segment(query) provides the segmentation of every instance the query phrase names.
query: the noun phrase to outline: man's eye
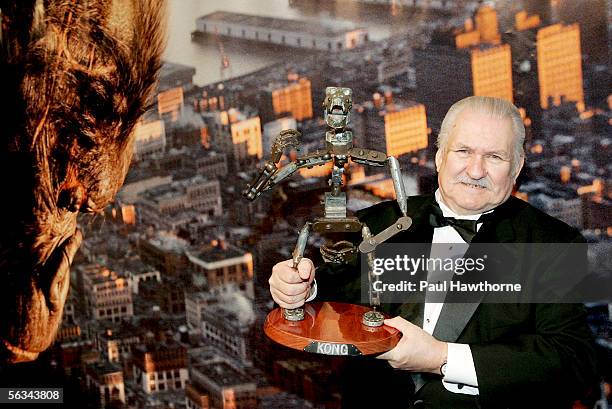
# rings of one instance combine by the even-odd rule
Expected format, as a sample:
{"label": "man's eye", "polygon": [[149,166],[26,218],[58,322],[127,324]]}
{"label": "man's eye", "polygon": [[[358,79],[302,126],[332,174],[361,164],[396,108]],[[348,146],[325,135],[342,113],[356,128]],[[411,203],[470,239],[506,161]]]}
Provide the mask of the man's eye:
{"label": "man's eye", "polygon": [[498,161],[504,160],[503,157],[502,157],[498,155],[492,154],[494,155],[489,155],[490,158],[495,160]]}

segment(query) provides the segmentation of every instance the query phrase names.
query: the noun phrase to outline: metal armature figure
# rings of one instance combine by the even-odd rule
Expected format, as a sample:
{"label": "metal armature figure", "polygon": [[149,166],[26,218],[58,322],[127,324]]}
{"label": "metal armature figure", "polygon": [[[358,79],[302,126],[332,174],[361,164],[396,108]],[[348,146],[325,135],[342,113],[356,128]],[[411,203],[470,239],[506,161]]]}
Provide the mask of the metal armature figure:
{"label": "metal armature figure", "polygon": [[[377,245],[387,240],[399,232],[408,229],[413,221],[407,215],[406,196],[397,159],[374,150],[352,147],[352,132],[346,129],[349,121],[352,104],[352,89],[327,86],[325,99],[323,104],[325,120],[330,129],[325,134],[326,148],[300,157],[285,166],[278,167],[284,148],[291,146],[295,147],[299,145],[298,137],[302,135],[297,130],[285,130],[280,133],[271,149],[271,160],[266,161],[264,168],[254,183],[248,186],[243,194],[250,200],[254,200],[263,192],[271,189],[301,168],[310,168],[333,162],[333,168],[329,184],[332,190],[325,193],[324,216],[306,223],[300,232],[297,244],[293,253],[293,265],[295,269],[303,256],[310,230],[323,234],[361,231],[363,240],[359,247],[360,252],[368,254],[370,284],[374,280],[372,274],[373,252]],[[403,215],[395,224],[373,237],[367,226],[356,217],[347,215],[347,195],[342,189],[342,176],[349,159],[360,164],[380,167],[388,163],[396,194],[396,198]],[[342,263],[357,252],[357,248],[347,240],[320,247],[324,261],[334,263]],[[369,302],[374,309],[363,315],[363,324],[370,326],[380,326],[383,322],[383,315],[375,310],[380,304],[380,295],[374,291],[370,285]],[[283,309],[283,315],[287,320],[298,321],[304,319],[304,308]]]}

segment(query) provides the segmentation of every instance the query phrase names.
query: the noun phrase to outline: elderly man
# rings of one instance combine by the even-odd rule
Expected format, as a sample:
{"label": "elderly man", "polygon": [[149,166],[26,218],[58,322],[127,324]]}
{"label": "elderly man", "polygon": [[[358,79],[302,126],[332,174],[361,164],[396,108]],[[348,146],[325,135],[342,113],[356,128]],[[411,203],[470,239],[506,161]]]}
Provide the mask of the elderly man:
{"label": "elderly man", "polygon": [[[568,407],[594,377],[594,360],[591,334],[586,324],[584,308],[574,304],[557,304],[426,303],[389,309],[399,316],[384,322],[402,331],[403,337],[395,348],[373,360],[348,363],[350,381],[344,407],[363,407],[364,402],[382,407],[425,407],[448,408],[505,407]],[[523,145],[525,132],[519,112],[510,102],[488,97],[470,97],[453,104],[442,123],[435,160],[440,188],[434,194],[408,198],[408,212],[414,223],[407,232],[398,234],[393,241],[399,243],[488,243],[503,242],[526,243],[570,243],[583,241],[578,231],[511,196],[513,186],[524,163]],[[338,288],[344,288],[345,301],[358,301],[355,265],[343,266],[324,265],[317,269],[318,283],[314,282],[315,270],[311,260],[303,259],[295,272],[286,261],[276,265],[269,280],[272,297],[281,307],[294,308],[303,304],[308,293],[312,293],[309,299],[338,299]],[[401,214],[396,202],[383,202],[359,213],[359,217],[375,234],[392,224]],[[391,366],[383,369],[377,364],[385,361]]]}

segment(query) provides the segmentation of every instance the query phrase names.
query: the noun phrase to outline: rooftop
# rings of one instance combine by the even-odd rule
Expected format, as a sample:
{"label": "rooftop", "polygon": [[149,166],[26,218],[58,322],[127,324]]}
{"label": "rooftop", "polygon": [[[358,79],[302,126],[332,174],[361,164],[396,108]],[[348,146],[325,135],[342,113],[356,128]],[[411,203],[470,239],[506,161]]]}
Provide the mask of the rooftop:
{"label": "rooftop", "polygon": [[114,269],[128,274],[139,274],[152,272],[156,271],[156,269],[145,263],[138,257],[132,257],[113,261],[112,266]]}
{"label": "rooftop", "polygon": [[306,33],[314,35],[321,35],[334,36],[356,30],[358,28],[354,28],[349,24],[344,24],[344,28],[321,24],[321,22],[297,20],[283,19],[222,11],[217,11],[200,17],[199,19],[205,19],[209,21],[215,21],[253,27],[261,27],[265,29]]}
{"label": "rooftop", "polygon": [[186,249],[188,245],[186,241],[171,233],[162,231],[159,231],[154,238],[148,240],[152,245],[166,251],[182,251]]}
{"label": "rooftop", "polygon": [[190,75],[195,75],[195,71],[196,71],[195,67],[190,66],[172,62],[164,61],[160,71],[160,78],[161,78],[181,72],[188,72],[192,74]]}
{"label": "rooftop", "polygon": [[[190,187],[205,183],[215,183],[217,180],[209,180],[201,175],[197,175],[193,176],[191,172],[184,175],[186,177],[179,180],[175,180],[169,183],[152,187],[140,193],[139,196],[154,203],[158,203],[162,200],[175,198],[187,194],[187,189]],[[177,176],[175,179],[179,179]]]}
{"label": "rooftop", "polygon": [[134,337],[139,335],[142,331],[139,327],[126,320],[122,320],[119,324],[114,326],[111,328],[107,328],[100,334],[100,338],[108,340],[115,340]]}
{"label": "rooftop", "polygon": [[203,245],[190,249],[190,254],[205,262],[214,262],[242,256],[248,253],[234,246],[221,244],[220,243],[216,245]]}
{"label": "rooftop", "polygon": [[249,383],[254,383],[254,381],[242,373],[238,371],[225,362],[213,362],[215,363],[199,364],[194,365],[193,368],[208,378],[213,382],[221,387],[227,387]]}
{"label": "rooftop", "polygon": [[114,364],[107,361],[98,362],[87,367],[87,371],[96,375],[99,376],[107,375],[108,374],[122,372],[122,368]]}

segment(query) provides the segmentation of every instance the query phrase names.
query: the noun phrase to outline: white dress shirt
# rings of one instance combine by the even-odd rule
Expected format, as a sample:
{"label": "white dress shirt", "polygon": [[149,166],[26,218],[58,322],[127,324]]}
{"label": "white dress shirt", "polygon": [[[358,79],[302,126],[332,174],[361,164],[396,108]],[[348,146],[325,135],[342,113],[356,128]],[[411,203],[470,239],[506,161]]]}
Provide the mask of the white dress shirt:
{"label": "white dress shirt", "polygon": [[[477,377],[470,347],[466,344],[448,343],[448,350],[446,374],[442,381],[444,387],[451,392],[475,395],[479,394]],[[451,257],[462,257],[467,249],[467,244],[452,226],[434,228],[432,243],[455,243],[459,245],[449,247]],[[431,334],[433,333],[444,303],[432,303],[426,302],[424,308],[423,330]],[[441,209],[444,217],[451,217],[459,219],[477,220],[482,214],[463,216],[455,213],[442,202],[439,189],[435,193],[435,198]],[[428,274],[428,281],[437,281],[435,274]],[[483,223],[477,223],[477,231]],[[429,257],[438,257],[434,253]],[[432,247],[432,253],[437,250]],[[448,253],[442,257],[449,257]],[[441,277],[448,279],[449,277]]]}

